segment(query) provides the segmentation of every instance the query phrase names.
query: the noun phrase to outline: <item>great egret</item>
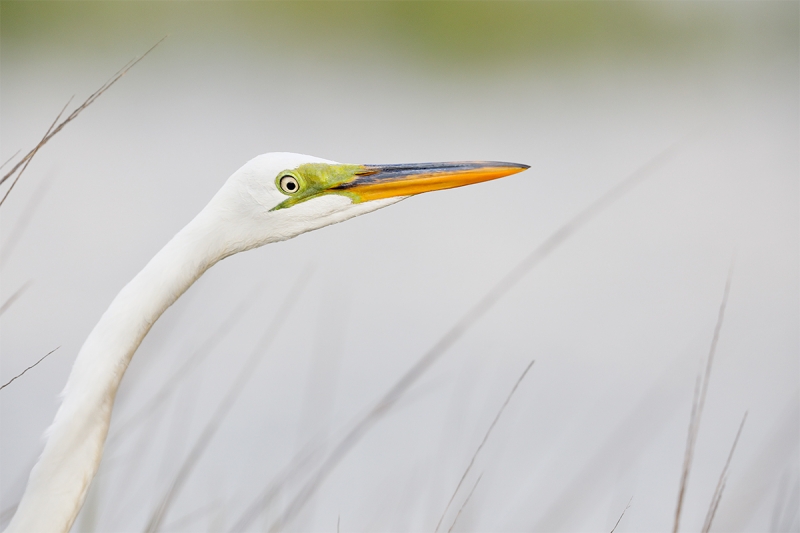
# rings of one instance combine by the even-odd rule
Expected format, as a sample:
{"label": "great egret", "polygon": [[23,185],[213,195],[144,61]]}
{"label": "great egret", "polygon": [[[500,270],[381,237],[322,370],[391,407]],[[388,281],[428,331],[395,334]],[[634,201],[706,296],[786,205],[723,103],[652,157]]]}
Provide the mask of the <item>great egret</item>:
{"label": "great egret", "polygon": [[212,265],[230,255],[282,240],[382,208],[419,193],[462,186],[503,177],[528,169],[527,165],[496,162],[465,162],[397,165],[363,165],[341,164],[311,156],[289,153],[269,153],[254,158],[234,173],[200,213],[170,240],[118,294],[82,346],[62,394],[63,400],[48,431],[45,447],[31,474],[17,511],[6,532],[67,532],[72,526],[99,465],[119,384],[134,353],[156,320]]}

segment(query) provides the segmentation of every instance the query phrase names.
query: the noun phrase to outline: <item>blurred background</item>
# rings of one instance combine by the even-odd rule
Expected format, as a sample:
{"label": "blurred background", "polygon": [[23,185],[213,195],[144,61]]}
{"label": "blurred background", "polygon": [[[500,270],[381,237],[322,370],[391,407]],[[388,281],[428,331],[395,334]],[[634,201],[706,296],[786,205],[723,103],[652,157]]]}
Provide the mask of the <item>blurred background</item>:
{"label": "blurred background", "polygon": [[[354,164],[486,159],[527,163],[531,170],[499,181],[415,197],[376,213],[227,259],[213,268],[160,319],[136,354],[119,392],[103,464],[73,531],[142,531],[211,420],[215,431],[166,512],[160,531],[433,531],[462,475],[515,382],[531,359],[536,361],[497,423],[441,524],[452,531],[610,531],[630,501],[616,531],[664,531],[672,529],[696,378],[705,365],[731,261],[737,257],[681,520],[681,531],[699,531],[743,414],[749,412],[714,522],[715,531],[798,531],[799,346],[798,11],[797,2],[181,3],[0,3],[0,160],[33,148],[71,95],[80,103],[124,65],[164,36],[170,36],[39,153],[0,210],[0,302],[26,287],[0,319],[3,384],[56,346],[58,351],[0,393],[0,519],[9,520],[57,407],[58,397],[80,346],[114,296],[245,161],[267,151],[293,151]],[[578,213],[676,142],[678,148],[640,184],[567,239],[480,319],[352,446],[307,500],[296,499],[347,430],[502,277]],[[243,384],[236,379],[252,354],[258,364]],[[233,389],[236,400],[223,417],[213,415]]]}

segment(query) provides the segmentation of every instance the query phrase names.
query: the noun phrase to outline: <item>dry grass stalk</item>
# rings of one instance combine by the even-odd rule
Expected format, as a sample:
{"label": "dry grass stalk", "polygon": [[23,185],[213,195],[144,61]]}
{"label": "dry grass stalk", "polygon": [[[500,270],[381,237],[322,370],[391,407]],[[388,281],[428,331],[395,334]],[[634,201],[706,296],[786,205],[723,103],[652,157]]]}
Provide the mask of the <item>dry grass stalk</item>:
{"label": "dry grass stalk", "polygon": [[0,307],[0,316],[6,312],[17,299],[19,299],[24,293],[32,284],[34,280],[28,280],[3,303]]}
{"label": "dry grass stalk", "polygon": [[[101,95],[113,85],[129,71],[134,66],[145,57],[162,42],[168,36],[165,36],[156,43],[142,55],[130,61],[96,91],[92,94],[68,116],[63,121],[58,122],[72,99],[69,100],[45,134],[36,146],[31,150],[4,175],[0,180],[0,184],[4,183],[19,170],[19,172],[4,196],[0,203],[0,207],[8,196],[38,150],[63,129],[66,125],[79,116],[81,112],[87,108]],[[15,154],[11,159],[17,155]]]}
{"label": "dry grass stalk", "polygon": [[477,486],[481,479],[483,474],[481,474],[476,481],[466,498],[462,505],[459,509],[450,528],[448,529],[448,533],[452,533],[453,530],[463,510],[467,504],[470,500]]}
{"label": "dry grass stalk", "polygon": [[5,162],[0,165],[0,169],[4,168],[4,167],[9,163],[19,154],[21,150],[17,150],[13,155],[8,158]]}
{"label": "dry grass stalk", "polygon": [[249,381],[253,376],[258,365],[305,288],[311,276],[311,269],[306,269],[301,275],[287,294],[276,314],[242,368],[223,399],[191,449],[159,504],[153,512],[146,528],[147,533],[153,533],[158,532],[172,503],[176,498],[213,437]]}
{"label": "dry grass stalk", "polygon": [[726,484],[728,470],[739,439],[747,417],[747,412],[745,412],[736,435],[734,441],[712,497],[712,499],[702,529],[702,533],[707,533],[709,532]]}
{"label": "dry grass stalk", "polygon": [[624,516],[626,512],[630,507],[632,499],[632,496],[616,522],[610,533],[614,533],[619,525]]}
{"label": "dry grass stalk", "polygon": [[6,387],[26,373],[28,371],[35,367],[43,361],[50,355],[60,348],[60,346],[47,353],[34,363],[25,369],[23,371],[1,386],[0,387],[0,391]]}
{"label": "dry grass stalk", "polygon": [[47,141],[53,132],[53,129],[74,97],[71,97],[59,113],[35,148],[30,152],[26,159],[24,159],[18,163],[10,173],[6,175],[0,183],[4,182],[14,171],[19,165],[24,164],[14,180],[0,201],[0,207],[4,203],[13,189],[32,160],[33,157],[38,151]]}
{"label": "dry grass stalk", "polygon": [[537,247],[493,287],[472,307],[389,389],[340,441],[319,468],[316,474],[304,485],[277,520],[270,526],[270,531],[276,531],[297,515],[321,484],[347,454],[374,425],[427,370],[459,340],[506,294],[520,282],[527,274],[574,234],[663,166],[689,138],[677,142],[657,155],[608,192],[562,226]]}
{"label": "dry grass stalk", "polygon": [[434,532],[438,532],[440,528],[445,516],[467,476],[473,466],[478,455],[486,443],[489,437],[501,416],[522,381],[535,362],[533,359],[527,366],[517,380],[511,390],[489,427],[483,439],[476,450],[458,483],[439,520]]}
{"label": "dry grass stalk", "polygon": [[699,377],[696,385],[688,433],[677,503],[673,528],[673,533],[677,533],[679,529],[680,519],[692,464],[693,456],[708,387],[714,358],[723,322],[731,285],[735,258],[731,262],[729,269],[724,291],[723,298],[721,302],[704,373],[702,379],[702,386]]}

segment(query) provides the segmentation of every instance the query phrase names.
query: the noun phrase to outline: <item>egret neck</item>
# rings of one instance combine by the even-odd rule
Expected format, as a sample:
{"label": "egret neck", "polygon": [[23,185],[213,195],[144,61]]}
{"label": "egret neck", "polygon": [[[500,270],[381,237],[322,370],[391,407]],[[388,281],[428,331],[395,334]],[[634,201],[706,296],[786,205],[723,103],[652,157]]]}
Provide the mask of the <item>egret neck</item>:
{"label": "egret neck", "polygon": [[70,529],[79,512],[89,486],[99,466],[119,384],[136,350],[154,323],[206,270],[225,257],[269,243],[282,240],[388,206],[412,195],[487,181],[519,172],[529,167],[513,163],[483,162],[433,163],[402,165],[347,165],[310,156],[288,153],[269,153],[254,158],[234,173],[202,211],[161,249],[135,278],[121,290],[85,341],[75,361],[62,395],[62,402],[46,435],[47,439],[43,452],[33,469],[18,509],[6,532],[66,533]]}

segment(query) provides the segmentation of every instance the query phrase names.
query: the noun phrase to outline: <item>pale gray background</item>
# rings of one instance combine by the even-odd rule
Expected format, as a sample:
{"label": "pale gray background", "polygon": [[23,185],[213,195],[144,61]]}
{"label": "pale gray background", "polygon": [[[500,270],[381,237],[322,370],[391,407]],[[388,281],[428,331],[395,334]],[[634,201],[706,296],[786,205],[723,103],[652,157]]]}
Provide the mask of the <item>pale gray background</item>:
{"label": "pale gray background", "polygon": [[[3,510],[16,503],[80,344],[118,290],[198,211],[237,167],[263,151],[293,151],[356,164],[476,159],[530,163],[531,170],[500,181],[413,198],[377,213],[225,260],[205,275],[157,324],[138,352],[120,390],[111,431],[136,411],[257,286],[265,290],[207,358],[181,381],[158,413],[109,448],[79,531],[139,531],[291,286],[310,264],[313,278],[168,515],[167,531],[227,531],[245,507],[309,440],[340,435],[482,295],[558,227],[671,144],[685,143],[654,175],[570,239],[497,304],[350,453],[288,530],[343,531],[432,531],[459,478],[514,381],[531,358],[537,361],[501,419],[455,503],[457,509],[481,472],[482,479],[455,529],[478,531],[609,531],[632,496],[632,503],[617,531],[666,531],[672,524],[695,377],[705,362],[731,258],[738,255],[686,502],[683,531],[698,531],[741,417],[750,411],[716,520],[716,531],[798,530],[798,246],[798,3],[351,3],[345,4],[1,3],[0,159],[33,146],[71,94],[80,102],[124,64],[168,33],[169,38],[40,152],[0,212],[2,301],[31,279],[31,288],[1,317],[3,383],[57,345],[53,356],[0,393],[0,503]],[[265,528],[300,487],[295,479],[254,525]],[[788,518],[773,518],[781,499],[789,499]]]}

